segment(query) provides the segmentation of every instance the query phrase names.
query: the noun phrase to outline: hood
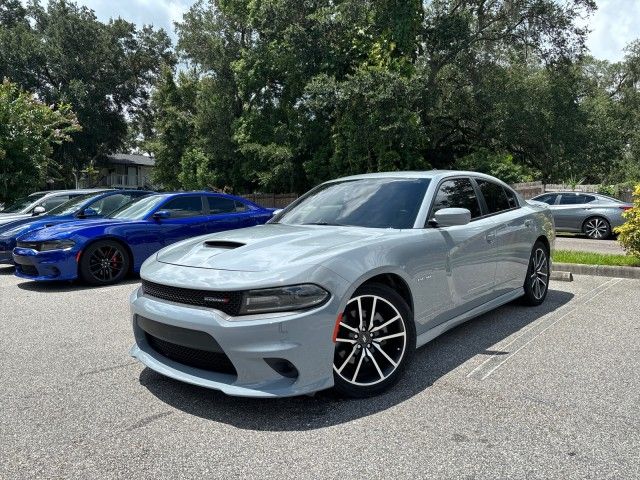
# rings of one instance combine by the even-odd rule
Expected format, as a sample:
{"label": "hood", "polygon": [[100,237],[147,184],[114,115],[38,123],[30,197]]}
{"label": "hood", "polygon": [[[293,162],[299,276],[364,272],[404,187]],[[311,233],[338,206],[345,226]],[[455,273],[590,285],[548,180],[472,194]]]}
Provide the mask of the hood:
{"label": "hood", "polygon": [[353,248],[364,243],[370,243],[378,238],[392,234],[393,230],[350,227],[318,226],[293,226],[281,224],[268,224],[259,226],[199,237],[181,242],[161,250],[157,257],[158,262],[182,266],[211,269],[256,272],[272,270],[285,266],[308,265],[315,265],[345,249]]}
{"label": "hood", "polygon": [[110,227],[126,223],[129,224],[136,222],[113,219],[96,219],[94,220],[80,220],[59,222],[55,225],[30,232],[20,237],[21,241],[40,241],[58,238],[68,238],[84,229],[105,227]]}
{"label": "hood", "polygon": [[31,214],[2,214],[0,211],[0,225],[2,225],[16,220],[25,219],[29,219],[38,218],[36,217],[35,217]]}
{"label": "hood", "polygon": [[16,237],[27,233],[27,232],[43,228],[47,228],[58,224],[73,221],[75,217],[69,216],[40,216],[35,219],[31,217],[19,220],[15,220],[0,226],[0,238],[7,237]]}

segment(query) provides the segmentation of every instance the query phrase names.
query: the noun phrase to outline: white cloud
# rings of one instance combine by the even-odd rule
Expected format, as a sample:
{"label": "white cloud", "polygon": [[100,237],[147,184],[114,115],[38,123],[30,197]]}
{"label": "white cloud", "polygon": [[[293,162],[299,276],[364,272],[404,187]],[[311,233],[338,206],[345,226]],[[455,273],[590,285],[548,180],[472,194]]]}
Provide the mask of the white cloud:
{"label": "white cloud", "polygon": [[624,47],[633,40],[640,38],[640,0],[597,0],[598,10],[587,22],[592,31],[588,38],[587,45],[595,57],[615,61],[621,60],[624,56]]}
{"label": "white cloud", "polygon": [[[86,6],[95,11],[96,16],[102,21],[107,21],[111,18],[115,18],[120,17],[137,25],[150,24],[156,27],[164,28],[175,41],[174,22],[181,20],[183,15],[196,0],[75,0],[78,4]],[[26,4],[26,0],[21,1]],[[46,4],[46,0],[42,3]]]}
{"label": "white cloud", "polygon": [[[616,61],[622,59],[624,55],[624,47],[630,42],[640,37],[640,0],[597,0],[598,9],[594,15],[585,21],[592,31],[587,40],[587,45],[595,57]],[[94,10],[99,20],[106,21],[110,18],[119,16],[138,25],[149,24],[164,28],[175,41],[175,33],[173,23],[181,20],[183,15],[196,0],[75,0],[80,4],[85,5]]]}

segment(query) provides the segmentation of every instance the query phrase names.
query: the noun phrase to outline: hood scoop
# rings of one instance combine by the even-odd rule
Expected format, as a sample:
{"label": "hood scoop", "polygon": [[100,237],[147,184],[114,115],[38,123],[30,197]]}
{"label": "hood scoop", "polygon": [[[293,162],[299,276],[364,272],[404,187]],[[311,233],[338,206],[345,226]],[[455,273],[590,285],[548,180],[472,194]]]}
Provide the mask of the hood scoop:
{"label": "hood scoop", "polygon": [[245,245],[244,243],[236,242],[232,241],[216,240],[211,240],[209,241],[205,241],[204,244],[206,247],[222,249],[229,249],[229,250],[241,247]]}

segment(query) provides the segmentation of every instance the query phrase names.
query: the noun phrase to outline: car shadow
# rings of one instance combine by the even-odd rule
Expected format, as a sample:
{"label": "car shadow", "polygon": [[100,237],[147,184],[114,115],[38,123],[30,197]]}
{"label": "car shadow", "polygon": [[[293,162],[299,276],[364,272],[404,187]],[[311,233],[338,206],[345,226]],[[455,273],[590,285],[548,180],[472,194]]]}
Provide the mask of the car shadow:
{"label": "car shadow", "polygon": [[[74,281],[47,281],[41,282],[31,281],[27,281],[17,284],[18,288],[27,291],[46,293],[55,293],[72,291],[97,290],[110,287],[111,286],[97,286],[86,284],[76,280]],[[129,285],[134,285],[140,282],[139,277],[131,277],[112,286]]]}
{"label": "car shadow", "polygon": [[4,265],[0,266],[0,276],[10,275],[14,275],[15,267],[11,265]]}
{"label": "car shadow", "polygon": [[399,404],[430,387],[437,380],[477,355],[505,355],[509,353],[491,349],[495,344],[545,315],[565,305],[573,298],[573,294],[550,289],[544,305],[536,307],[523,307],[514,302],[459,326],[446,333],[418,350],[411,364],[398,384],[384,394],[368,399],[346,399],[338,397],[331,389],[310,396],[276,399],[253,399],[227,396],[220,392],[183,383],[163,376],[146,367],[139,376],[140,383],[159,399],[169,405],[189,414],[243,429],[267,431],[292,431],[311,430],[340,424],[377,413]]}

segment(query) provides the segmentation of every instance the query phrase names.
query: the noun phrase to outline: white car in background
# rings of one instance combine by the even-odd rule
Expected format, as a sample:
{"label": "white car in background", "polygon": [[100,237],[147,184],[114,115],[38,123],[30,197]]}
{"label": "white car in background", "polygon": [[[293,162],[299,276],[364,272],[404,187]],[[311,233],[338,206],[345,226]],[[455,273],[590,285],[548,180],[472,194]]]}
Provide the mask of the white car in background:
{"label": "white car in background", "polygon": [[33,193],[26,197],[20,198],[0,211],[0,225],[8,223],[12,221],[31,217],[41,215],[62,204],[78,196],[90,193],[98,193],[107,189],[85,189],[83,190],[65,190],[37,192]]}

